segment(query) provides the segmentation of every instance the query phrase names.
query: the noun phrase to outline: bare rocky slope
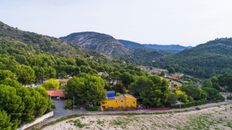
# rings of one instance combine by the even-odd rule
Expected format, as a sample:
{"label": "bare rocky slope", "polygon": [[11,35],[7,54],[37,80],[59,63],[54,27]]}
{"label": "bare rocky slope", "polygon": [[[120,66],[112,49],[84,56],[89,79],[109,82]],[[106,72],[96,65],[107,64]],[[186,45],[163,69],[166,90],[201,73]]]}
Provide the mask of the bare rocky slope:
{"label": "bare rocky slope", "polygon": [[96,51],[96,52],[104,54],[111,57],[118,57],[129,56],[130,52],[129,48],[128,48],[122,44],[117,40],[111,36],[109,35],[104,34],[95,32],[82,32],[78,33],[73,33],[67,36],[60,38],[62,39],[69,42],[74,43],[78,45],[83,48],[85,48],[91,51]]}

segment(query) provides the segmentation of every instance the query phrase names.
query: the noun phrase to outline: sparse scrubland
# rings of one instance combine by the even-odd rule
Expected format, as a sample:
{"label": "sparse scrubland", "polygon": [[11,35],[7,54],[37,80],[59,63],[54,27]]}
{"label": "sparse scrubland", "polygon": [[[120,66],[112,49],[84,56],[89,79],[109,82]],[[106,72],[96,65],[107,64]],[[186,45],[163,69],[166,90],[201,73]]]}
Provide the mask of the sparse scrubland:
{"label": "sparse scrubland", "polygon": [[77,130],[81,129],[102,130],[159,130],[228,130],[232,129],[232,105],[225,105],[218,107],[214,107],[200,110],[178,113],[157,114],[143,115],[127,115],[123,116],[119,115],[103,115],[83,116],[66,120],[50,126],[43,128],[43,130]]}

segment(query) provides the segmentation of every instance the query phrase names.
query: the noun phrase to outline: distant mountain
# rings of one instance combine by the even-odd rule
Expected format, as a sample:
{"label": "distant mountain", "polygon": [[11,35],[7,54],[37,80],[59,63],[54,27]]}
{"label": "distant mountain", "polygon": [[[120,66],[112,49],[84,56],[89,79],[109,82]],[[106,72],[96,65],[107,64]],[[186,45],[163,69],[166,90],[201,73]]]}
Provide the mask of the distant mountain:
{"label": "distant mountain", "polygon": [[81,32],[77,33],[73,33],[67,36],[60,38],[68,42],[76,44],[83,48],[84,48],[90,51],[94,51],[108,56],[112,58],[115,58],[124,60],[128,62],[135,63],[141,65],[153,65],[155,61],[159,61],[166,56],[171,54],[170,53],[165,51],[157,50],[145,47],[142,45],[138,43],[120,40],[118,40],[109,35],[95,32]]}
{"label": "distant mountain", "polygon": [[188,48],[191,48],[191,46],[185,47],[186,46],[176,45],[166,45],[150,44],[142,44],[135,42],[124,40],[119,40],[120,42],[129,48],[135,49],[142,48],[147,48],[156,50],[161,51],[176,52],[180,52]]}
{"label": "distant mountain", "polygon": [[220,38],[222,39],[218,39],[210,41],[204,44],[199,45],[190,49],[187,49],[181,52],[166,58],[164,62],[163,62],[161,66],[166,66],[166,68],[168,68],[172,70],[180,71],[188,74],[191,75],[202,78],[207,78],[215,74],[218,74],[230,71],[232,71],[232,38]]}
{"label": "distant mountain", "polygon": [[78,33],[73,33],[63,37],[61,37],[61,39],[71,43],[73,43],[77,45],[90,51],[94,51],[108,56],[112,58],[117,58],[125,60],[129,62],[135,63],[141,65],[152,65],[159,61],[165,57],[173,54],[182,50],[186,49],[186,47],[175,45],[152,45],[148,44],[146,45],[124,40],[118,40],[113,37],[109,35],[95,32],[80,32]]}
{"label": "distant mountain", "polygon": [[13,27],[11,27],[4,23],[0,21],[0,47],[6,46],[8,44],[11,46],[15,45],[16,49],[17,47],[21,47],[23,46],[31,48],[27,52],[33,51],[35,53],[46,53],[62,55],[69,56],[78,55],[78,53],[80,53],[79,47],[73,44],[70,44],[61,40],[57,38],[46,36],[38,34],[31,32],[23,31]]}
{"label": "distant mountain", "polygon": [[96,52],[104,54],[111,57],[120,57],[129,56],[130,52],[129,48],[128,48],[122,44],[117,40],[111,36],[109,35],[104,34],[95,32],[82,32],[78,33],[73,33],[67,36],[60,38],[68,42],[70,42],[78,45],[83,48],[85,48],[91,51],[96,51]]}
{"label": "distant mountain", "polygon": [[145,48],[145,46],[139,43],[126,40],[118,40],[118,41],[127,47],[133,49]]}
{"label": "distant mountain", "polygon": [[133,53],[131,54],[132,56],[133,62],[139,65],[154,66],[161,61],[166,57],[174,54],[175,53],[171,53],[166,51],[157,51],[152,49],[144,48],[136,48],[138,49],[133,49]]}

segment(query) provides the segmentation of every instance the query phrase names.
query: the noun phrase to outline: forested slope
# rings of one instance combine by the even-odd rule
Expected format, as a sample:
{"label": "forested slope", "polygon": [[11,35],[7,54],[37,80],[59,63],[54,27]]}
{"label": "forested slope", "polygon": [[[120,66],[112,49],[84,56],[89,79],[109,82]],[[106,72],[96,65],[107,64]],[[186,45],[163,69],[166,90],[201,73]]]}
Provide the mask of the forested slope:
{"label": "forested slope", "polygon": [[204,44],[199,45],[190,49],[187,49],[175,55],[168,57],[162,62],[160,63],[162,67],[165,67],[169,69],[169,70],[182,72],[191,75],[201,78],[207,78],[213,75],[222,73],[230,71],[232,71],[232,38],[221,38],[223,39],[218,39],[210,41]]}

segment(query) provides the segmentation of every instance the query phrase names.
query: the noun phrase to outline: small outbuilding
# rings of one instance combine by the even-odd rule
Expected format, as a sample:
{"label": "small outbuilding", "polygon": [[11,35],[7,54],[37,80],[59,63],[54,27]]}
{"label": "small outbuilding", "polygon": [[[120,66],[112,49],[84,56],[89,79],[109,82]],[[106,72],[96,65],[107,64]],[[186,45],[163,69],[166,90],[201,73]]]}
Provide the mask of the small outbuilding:
{"label": "small outbuilding", "polygon": [[65,95],[63,90],[48,90],[48,96],[51,98],[55,98],[60,99],[61,98],[65,98]]}

